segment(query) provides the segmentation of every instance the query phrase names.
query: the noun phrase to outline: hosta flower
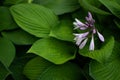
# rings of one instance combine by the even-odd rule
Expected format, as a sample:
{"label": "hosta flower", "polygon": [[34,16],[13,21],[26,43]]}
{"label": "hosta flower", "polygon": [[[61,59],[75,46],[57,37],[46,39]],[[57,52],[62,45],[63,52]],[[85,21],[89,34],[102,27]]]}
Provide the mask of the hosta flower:
{"label": "hosta flower", "polygon": [[93,18],[91,13],[89,12],[88,11],[88,15],[86,18],[85,16],[86,22],[84,23],[80,21],[76,18],[75,17],[75,22],[73,22],[73,23],[75,27],[74,29],[87,30],[86,32],[82,33],[74,33],[75,38],[73,39],[76,41],[76,45],[78,45],[80,49],[83,49],[86,44],[88,40],[88,38],[91,38],[89,49],[90,50],[94,50],[95,46],[94,41],[94,35],[97,34],[99,38],[102,42],[104,42],[104,38],[102,34],[99,33],[97,29],[96,29],[94,25],[95,21]]}

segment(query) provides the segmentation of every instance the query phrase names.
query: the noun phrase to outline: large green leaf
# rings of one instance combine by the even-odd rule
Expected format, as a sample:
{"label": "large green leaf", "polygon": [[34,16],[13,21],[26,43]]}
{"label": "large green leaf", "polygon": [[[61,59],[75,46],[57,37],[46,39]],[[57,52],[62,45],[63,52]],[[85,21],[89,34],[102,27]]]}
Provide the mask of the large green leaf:
{"label": "large green leaf", "polygon": [[110,15],[110,13],[105,11],[101,9],[98,8],[101,6],[101,5],[99,1],[97,0],[79,0],[80,5],[84,8],[92,12],[93,12],[104,15]]}
{"label": "large green leaf", "polygon": [[113,14],[119,18],[120,18],[120,5],[114,0],[99,0],[102,4],[108,8]]}
{"label": "large green leaf", "polygon": [[16,30],[7,32],[3,31],[5,32],[2,32],[2,35],[10,40],[14,43],[18,45],[29,45],[34,43],[38,38],[34,37],[36,36],[31,35],[28,33],[20,29]]}
{"label": "large green leaf", "polygon": [[49,35],[51,28],[59,24],[57,23],[59,22],[57,16],[49,9],[39,5],[35,4],[17,4],[19,5],[15,5],[11,7],[11,12],[16,22],[21,28],[30,33],[38,37],[47,37]]}
{"label": "large green leaf", "polygon": [[79,50],[79,54],[84,56],[89,57],[96,60],[101,63],[105,63],[107,60],[108,62],[108,60],[112,53],[114,46],[114,39],[115,38],[111,37],[107,40],[106,41],[103,46],[99,49],[98,50],[90,51],[87,49]]}
{"label": "large green leaf", "polygon": [[60,65],[55,65],[51,63],[40,57],[37,57],[29,61],[26,65],[24,69],[24,74],[31,80],[80,80],[81,78],[81,72],[80,67],[79,67],[76,65],[72,63],[67,63]]}
{"label": "large green leaf", "polygon": [[61,24],[58,26],[52,29],[50,33],[50,36],[54,37],[61,40],[69,41],[73,41],[74,36],[73,35],[73,23],[72,25],[73,22],[69,20],[61,20]]}
{"label": "large green leaf", "polygon": [[90,75],[96,80],[120,80],[120,62],[119,58],[118,58],[114,60],[108,64],[101,64],[97,62],[92,61],[90,65]]}
{"label": "large green leaf", "polygon": [[8,39],[2,38],[0,36],[0,60],[6,67],[10,67],[9,66],[13,60],[15,56],[15,48],[13,44],[12,45],[11,41],[7,40]]}
{"label": "large green leaf", "polygon": [[49,8],[54,11],[57,15],[59,15],[70,12],[74,11],[79,8],[78,0],[68,0],[70,1],[66,0],[34,0],[33,3],[39,4]]}
{"label": "large green leaf", "polygon": [[0,31],[5,30],[17,28],[17,26],[13,20],[9,10],[9,8],[5,7],[0,7]]}
{"label": "large green leaf", "polygon": [[10,72],[0,61],[0,80],[5,80],[5,79],[10,73]]}
{"label": "large green leaf", "polygon": [[52,38],[44,38],[46,39],[41,39],[35,42],[29,50],[28,53],[33,53],[38,55],[56,64],[61,64],[66,62],[67,61],[75,58],[75,53],[74,55],[75,51],[75,46],[73,44],[66,42],[62,41]]}
{"label": "large green leaf", "polygon": [[101,64],[95,61],[92,61],[90,64],[90,68],[89,66],[90,70],[90,75],[96,80],[119,80],[120,78],[120,52],[119,54],[120,50],[119,47],[120,49],[120,44],[118,41],[117,43],[116,41],[115,46],[113,50],[112,54],[109,59],[109,62],[105,63],[106,64]]}

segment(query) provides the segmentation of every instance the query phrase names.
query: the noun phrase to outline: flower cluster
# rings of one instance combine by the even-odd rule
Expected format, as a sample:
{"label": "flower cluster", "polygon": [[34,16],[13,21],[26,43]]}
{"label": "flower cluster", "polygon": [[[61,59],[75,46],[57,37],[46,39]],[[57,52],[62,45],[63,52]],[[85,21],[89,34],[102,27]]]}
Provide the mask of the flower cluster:
{"label": "flower cluster", "polygon": [[88,40],[89,37],[91,37],[90,46],[89,45],[89,50],[94,50],[95,46],[94,41],[94,34],[98,33],[97,34],[98,36],[101,41],[104,42],[104,38],[102,34],[99,33],[97,29],[96,29],[94,25],[95,21],[92,17],[92,15],[89,11],[88,13],[88,15],[89,16],[85,17],[86,21],[87,22],[83,23],[76,18],[75,21],[74,23],[73,21],[73,23],[75,27],[74,29],[87,30],[87,32],[81,33],[74,33],[75,38],[73,39],[76,41],[76,45],[78,45],[80,49],[84,49],[83,48],[86,44]]}

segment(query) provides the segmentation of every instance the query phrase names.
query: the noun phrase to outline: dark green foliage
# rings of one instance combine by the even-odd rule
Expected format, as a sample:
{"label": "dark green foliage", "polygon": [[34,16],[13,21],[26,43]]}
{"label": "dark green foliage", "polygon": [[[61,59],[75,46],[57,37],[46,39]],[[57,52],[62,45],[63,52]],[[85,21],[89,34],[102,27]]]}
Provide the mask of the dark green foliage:
{"label": "dark green foliage", "polygon": [[[0,80],[120,80],[120,24],[120,0],[0,0]],[[103,44],[98,38],[95,34],[95,51],[88,51],[90,40],[88,41],[86,45],[83,49],[79,49],[79,47],[75,45],[74,36],[75,33],[80,33],[85,32],[80,30],[75,30],[73,23],[77,17],[81,22],[85,22],[85,17],[89,11],[91,12],[95,21],[95,28],[97,28],[100,33],[104,35],[105,41]]]}

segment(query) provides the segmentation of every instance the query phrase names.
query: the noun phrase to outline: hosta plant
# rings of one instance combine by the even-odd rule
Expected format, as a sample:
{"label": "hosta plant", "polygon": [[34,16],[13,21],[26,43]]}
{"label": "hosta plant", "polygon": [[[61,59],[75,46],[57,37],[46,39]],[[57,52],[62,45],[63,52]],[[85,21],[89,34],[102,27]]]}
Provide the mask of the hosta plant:
{"label": "hosta plant", "polygon": [[120,53],[119,55],[120,49],[120,0],[0,0],[0,80],[120,80]]}

